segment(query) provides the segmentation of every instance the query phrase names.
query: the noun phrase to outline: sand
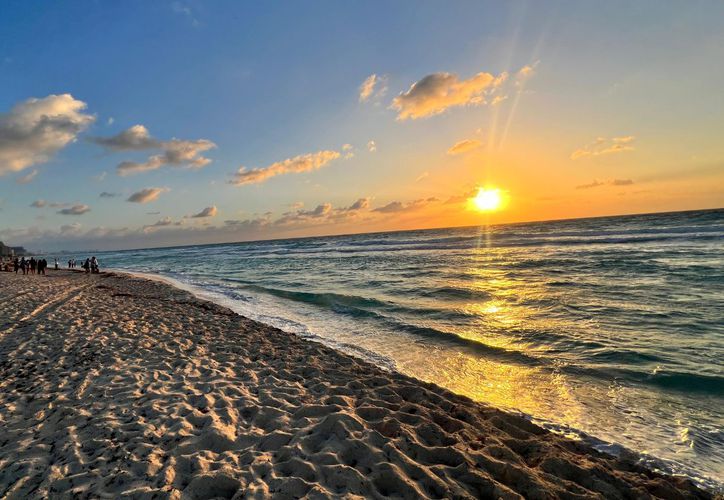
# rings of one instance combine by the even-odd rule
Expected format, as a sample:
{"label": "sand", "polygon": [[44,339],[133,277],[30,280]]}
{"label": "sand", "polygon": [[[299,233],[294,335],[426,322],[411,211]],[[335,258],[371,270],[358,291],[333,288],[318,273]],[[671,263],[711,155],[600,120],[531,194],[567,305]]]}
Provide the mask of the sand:
{"label": "sand", "polygon": [[111,273],[96,275],[51,270],[47,277],[0,274],[0,498],[266,498],[389,497],[420,498],[712,498],[686,479],[661,476],[636,465],[631,457],[614,458],[544,430],[521,417],[506,413],[400,374],[387,372],[360,360],[250,320],[163,283]]}

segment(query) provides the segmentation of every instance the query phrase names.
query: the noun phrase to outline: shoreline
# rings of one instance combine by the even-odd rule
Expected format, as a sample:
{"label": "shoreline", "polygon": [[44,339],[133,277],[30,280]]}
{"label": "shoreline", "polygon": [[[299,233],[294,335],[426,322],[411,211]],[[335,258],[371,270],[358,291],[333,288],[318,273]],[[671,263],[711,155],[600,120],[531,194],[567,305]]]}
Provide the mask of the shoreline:
{"label": "shoreline", "polygon": [[[699,487],[709,491],[724,492],[724,483],[709,476],[698,473],[697,469],[634,449],[618,442],[601,438],[594,432],[588,432],[574,426],[548,419],[510,407],[505,407],[461,393],[432,381],[421,380],[431,383],[460,396],[467,397],[480,404],[490,406],[509,414],[521,417],[553,433],[587,445],[599,452],[615,457],[625,456],[636,457],[636,463],[655,472],[668,476],[688,478]],[[403,374],[416,380],[420,379],[399,369],[394,360],[364,348],[334,341],[324,336],[308,333],[297,333],[284,327],[256,318],[248,318],[270,327],[279,329],[286,333],[297,336],[307,341],[319,343],[336,351],[371,364],[380,369]],[[228,308],[240,316],[247,317],[244,308],[239,308],[235,300],[228,297],[219,292],[214,292],[176,278],[159,273],[135,271],[117,268],[107,268],[107,272],[160,282],[191,294],[199,300],[211,302],[222,307]]]}
{"label": "shoreline", "polygon": [[407,497],[530,497],[541,496],[619,497],[712,498],[712,493],[698,488],[688,479],[661,475],[637,464],[629,452],[616,458],[546,430],[525,419],[396,372],[388,372],[368,362],[246,318],[167,283],[116,271],[97,275],[51,270],[46,278],[0,273],[0,418],[7,439],[0,438],[0,496],[17,497],[63,494],[118,495],[206,498],[215,495],[230,498],[242,490],[249,496],[384,496],[397,493]]}

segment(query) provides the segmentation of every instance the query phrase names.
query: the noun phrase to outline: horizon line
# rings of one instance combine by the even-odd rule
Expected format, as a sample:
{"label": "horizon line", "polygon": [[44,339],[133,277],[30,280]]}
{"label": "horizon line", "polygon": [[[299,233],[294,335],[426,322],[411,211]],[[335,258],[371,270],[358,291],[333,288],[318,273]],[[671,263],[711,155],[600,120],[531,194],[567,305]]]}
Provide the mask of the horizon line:
{"label": "horizon line", "polygon": [[[98,249],[68,250],[61,250],[56,253],[60,254],[104,252],[121,252],[147,250],[170,249],[204,246],[226,245],[244,243],[256,243],[293,240],[300,240],[318,238],[328,238],[365,235],[400,233],[422,231],[433,231],[447,229],[459,229],[485,227],[509,226],[527,224],[540,224],[554,222],[579,221],[617,217],[675,214],[694,212],[702,212],[724,210],[724,205],[723,207],[691,209],[670,211],[614,214],[567,218],[551,219],[538,219],[503,223],[468,225],[406,229],[383,231],[359,232],[312,235],[307,236],[257,239],[210,243],[194,243],[179,245],[139,247],[134,248],[102,250]],[[45,255],[52,252],[39,252],[28,251],[28,255]]]}

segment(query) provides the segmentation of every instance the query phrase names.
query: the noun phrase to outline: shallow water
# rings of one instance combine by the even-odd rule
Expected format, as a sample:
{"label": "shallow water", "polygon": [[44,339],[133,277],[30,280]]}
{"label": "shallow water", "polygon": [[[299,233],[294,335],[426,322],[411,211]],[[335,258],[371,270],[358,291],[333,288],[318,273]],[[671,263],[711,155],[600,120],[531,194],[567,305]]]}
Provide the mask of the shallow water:
{"label": "shallow water", "polygon": [[612,444],[665,460],[651,463],[670,472],[684,473],[715,487],[724,483],[724,368],[724,210],[508,225],[269,241],[100,253],[102,266],[158,274],[172,279],[249,317],[316,340],[487,403],[525,413],[559,431],[587,433]]}

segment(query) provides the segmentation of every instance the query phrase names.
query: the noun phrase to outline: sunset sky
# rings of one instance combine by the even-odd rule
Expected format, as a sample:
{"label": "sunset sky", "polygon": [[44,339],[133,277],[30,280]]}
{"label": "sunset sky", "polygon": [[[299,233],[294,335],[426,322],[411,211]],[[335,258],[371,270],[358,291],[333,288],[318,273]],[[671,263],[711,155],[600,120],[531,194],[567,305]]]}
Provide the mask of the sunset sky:
{"label": "sunset sky", "polygon": [[[566,218],[722,207],[724,198],[724,2],[681,2],[656,0],[632,2],[438,2],[160,2],[3,2],[0,6],[0,242],[37,249],[126,248]],[[500,189],[505,206],[483,214],[470,201],[481,187]]]}

